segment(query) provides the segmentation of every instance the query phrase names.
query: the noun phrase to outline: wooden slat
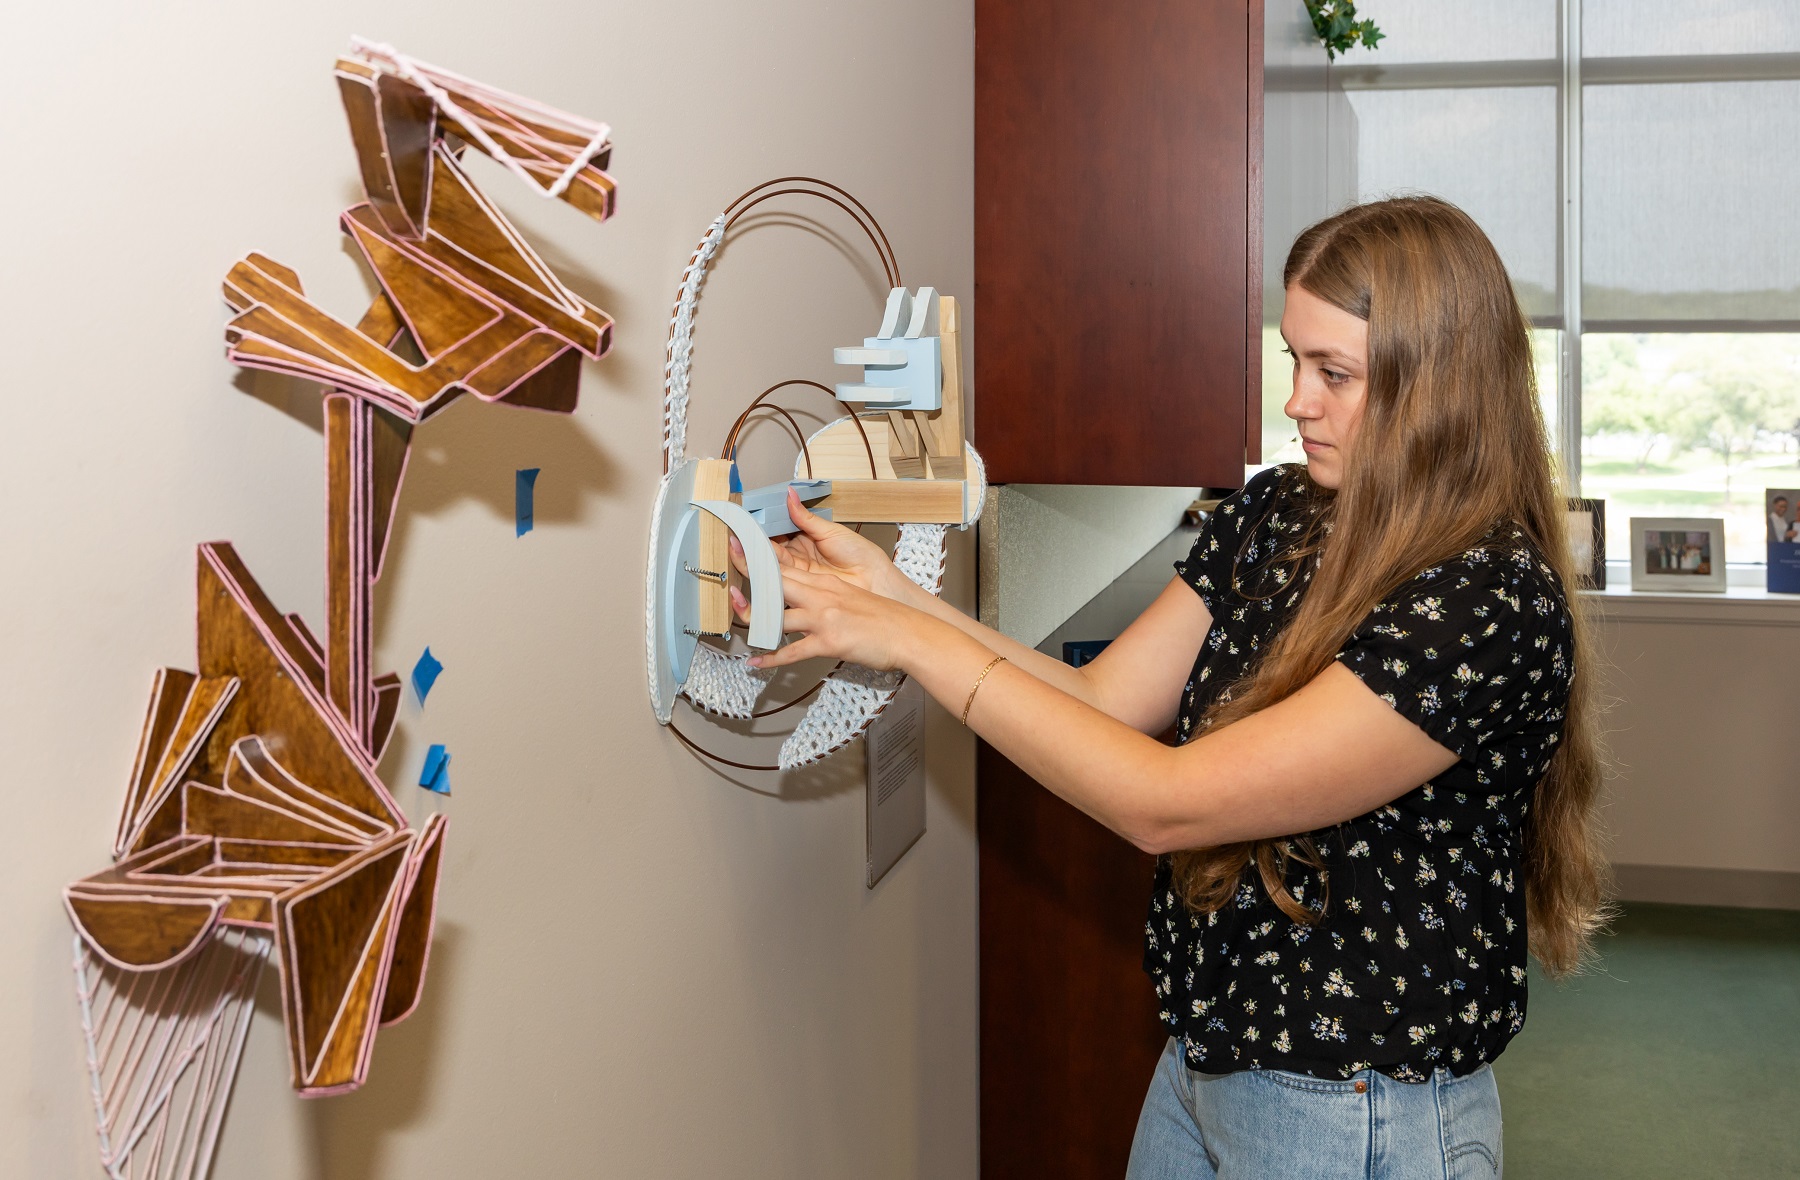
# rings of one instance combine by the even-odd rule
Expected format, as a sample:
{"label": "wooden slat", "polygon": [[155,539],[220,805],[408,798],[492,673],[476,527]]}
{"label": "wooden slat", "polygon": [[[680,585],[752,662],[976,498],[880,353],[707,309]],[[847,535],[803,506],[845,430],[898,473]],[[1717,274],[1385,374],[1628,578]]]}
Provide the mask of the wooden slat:
{"label": "wooden slat", "polygon": [[[382,571],[395,510],[410,451],[410,442],[413,424],[391,412],[378,408],[372,408],[368,454],[370,463],[370,495],[369,580],[378,580]],[[387,305],[388,300],[382,299],[376,305]]]}
{"label": "wooden slat", "polygon": [[959,523],[964,519],[966,486],[962,481],[921,480],[833,480],[832,494],[818,501],[814,508],[831,508],[833,521],[840,523]]}
{"label": "wooden slat", "polygon": [[[710,512],[700,512],[699,517],[698,569],[725,572],[730,571],[729,540],[730,534],[727,526]],[[701,576],[698,580],[699,594],[699,630],[719,634],[730,631],[732,618],[727,583]],[[730,499],[730,460],[700,458],[695,464],[694,500],[725,501]]]}
{"label": "wooden slat", "polygon": [[943,384],[941,409],[925,417],[925,431],[930,444],[931,474],[938,478],[962,479],[965,456],[965,400],[963,392],[961,318],[958,300],[949,296],[939,296],[939,330],[942,343]]}
{"label": "wooden slat", "polygon": [[228,791],[292,810],[350,834],[365,842],[386,835],[394,830],[392,825],[362,813],[296,779],[272,756],[259,736],[251,735],[239,740],[232,748],[223,783]]}
{"label": "wooden slat", "polygon": [[373,680],[371,687],[374,700],[373,715],[368,752],[377,762],[381,758],[392,735],[402,694],[402,681],[397,673],[387,673]]}
{"label": "wooden slat", "polygon": [[71,919],[88,943],[116,965],[136,970],[169,967],[198,949],[217,921],[224,902],[218,899],[145,895],[141,896],[84,891],[73,887],[65,893],[65,903]]}
{"label": "wooden slat", "polygon": [[157,773],[197,677],[185,671],[163,668],[155,674],[150,702],[145,719],[115,838],[114,856],[123,855],[131,841],[139,811],[147,802],[157,780]]}
{"label": "wooden slat", "polygon": [[386,966],[392,949],[393,920],[416,832],[399,833],[277,902],[277,942],[284,973],[283,1000],[295,1080],[302,1093],[327,1093],[359,1085],[366,1070],[368,1049],[378,1024]]}
{"label": "wooden slat", "polygon": [[358,845],[366,842],[362,838],[293,811],[264,801],[234,794],[221,789],[190,782],[184,785],[185,828],[188,832],[232,839]]}
{"label": "wooden slat", "polygon": [[434,923],[443,834],[448,819],[439,813],[427,818],[409,864],[404,896],[399,908],[399,922],[385,996],[382,1001],[380,1024],[387,1025],[405,1019],[415,1008],[422,993]]}
{"label": "wooden slat", "polygon": [[368,720],[367,684],[369,633],[369,594],[366,567],[367,479],[363,450],[367,443],[369,405],[360,399],[338,390],[325,394],[324,413],[327,456],[327,619],[326,658],[327,698],[353,733],[365,734]]}
{"label": "wooden slat", "polygon": [[120,842],[122,851],[134,852],[160,843],[181,832],[180,784],[191,775],[208,779],[216,778],[204,757],[219,725],[224,721],[240,685],[232,676],[209,677],[202,675],[191,687],[157,769]]}
{"label": "wooden slat", "polygon": [[270,602],[230,545],[218,543],[201,546],[199,568],[199,665],[202,676],[237,675],[244,686],[209,740],[206,755],[214,782],[224,769],[232,744],[252,732],[280,753],[285,769],[307,785],[376,820],[394,827],[404,826],[405,820],[375,773],[372,759],[358,747],[348,728],[334,718],[335,710],[299,671],[280,637],[293,638],[283,615]]}
{"label": "wooden slat", "polygon": [[345,68],[346,63],[340,60],[337,79],[361,171],[364,191],[384,222],[396,233],[413,239],[423,235],[430,192],[430,151],[436,124],[435,104],[420,88],[400,78],[364,68]]}

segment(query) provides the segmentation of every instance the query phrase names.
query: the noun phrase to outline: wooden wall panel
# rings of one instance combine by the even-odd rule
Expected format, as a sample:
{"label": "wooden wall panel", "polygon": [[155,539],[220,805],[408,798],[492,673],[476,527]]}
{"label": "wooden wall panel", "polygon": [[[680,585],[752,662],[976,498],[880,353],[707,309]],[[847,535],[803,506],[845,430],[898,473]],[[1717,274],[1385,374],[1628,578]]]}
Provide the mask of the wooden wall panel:
{"label": "wooden wall panel", "polygon": [[974,438],[994,482],[1239,486],[1246,454],[1246,409],[1260,380],[1244,329],[1260,315],[1260,196],[1261,0],[1049,0],[976,0]]}
{"label": "wooden wall panel", "polygon": [[1159,1022],[1151,982],[1140,968],[1153,859],[1046,791],[984,742],[978,750],[978,834],[980,849],[981,1176],[986,1180],[1114,1180],[1123,1175],[1140,1105],[1166,1036]]}

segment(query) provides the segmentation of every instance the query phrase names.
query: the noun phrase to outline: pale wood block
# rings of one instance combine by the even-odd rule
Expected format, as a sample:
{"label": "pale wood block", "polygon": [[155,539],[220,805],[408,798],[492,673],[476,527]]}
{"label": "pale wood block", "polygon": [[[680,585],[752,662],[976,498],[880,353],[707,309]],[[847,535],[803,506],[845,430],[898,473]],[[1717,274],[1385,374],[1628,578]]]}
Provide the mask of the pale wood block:
{"label": "pale wood block", "polygon": [[[724,572],[730,570],[729,528],[711,513],[701,512],[699,518],[698,566],[701,570]],[[699,626],[701,630],[716,634],[728,632],[731,626],[731,612],[727,584],[702,575],[699,579]],[[722,459],[697,459],[693,500],[730,501],[730,461]]]}
{"label": "pale wood block", "polygon": [[957,302],[953,297],[941,296],[939,302],[939,328],[941,339],[943,379],[941,408],[925,418],[928,451],[933,460],[933,474],[941,479],[949,473],[939,468],[935,461],[939,457],[954,458],[960,463],[964,455],[964,403],[960,341],[960,314]]}
{"label": "pale wood block", "polygon": [[834,480],[832,494],[817,502],[815,509],[830,508],[834,523],[931,523],[958,524],[964,519],[966,486],[962,481],[938,480]]}
{"label": "pale wood block", "polygon": [[[893,450],[892,431],[886,415],[861,417],[861,425],[868,438],[867,449],[855,423],[847,417],[839,419],[807,443],[811,460],[811,478],[836,480],[884,480],[898,478],[890,457]],[[797,464],[797,472],[804,477],[807,466],[802,462]],[[874,454],[874,472],[871,476],[870,450]]]}

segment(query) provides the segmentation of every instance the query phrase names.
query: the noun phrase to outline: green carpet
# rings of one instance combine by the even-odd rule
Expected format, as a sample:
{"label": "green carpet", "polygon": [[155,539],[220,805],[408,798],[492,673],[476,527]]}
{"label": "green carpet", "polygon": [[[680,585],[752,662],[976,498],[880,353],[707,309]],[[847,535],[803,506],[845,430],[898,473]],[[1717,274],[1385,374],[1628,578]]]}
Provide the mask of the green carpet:
{"label": "green carpet", "polygon": [[1800,1176],[1800,912],[1632,903],[1599,947],[1601,958],[1595,972],[1558,987],[1533,969],[1527,1024],[1495,1065],[1504,1111],[1506,1171],[1511,1180],[1612,1177],[1752,1178]]}

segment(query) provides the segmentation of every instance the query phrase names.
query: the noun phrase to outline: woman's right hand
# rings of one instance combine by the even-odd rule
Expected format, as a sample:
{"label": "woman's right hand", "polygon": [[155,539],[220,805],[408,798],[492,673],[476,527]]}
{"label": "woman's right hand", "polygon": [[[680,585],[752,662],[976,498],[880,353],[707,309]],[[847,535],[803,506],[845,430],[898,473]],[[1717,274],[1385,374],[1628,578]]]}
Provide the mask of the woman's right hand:
{"label": "woman's right hand", "polygon": [[[911,603],[919,588],[895,567],[888,554],[878,545],[849,528],[824,519],[807,509],[793,489],[789,488],[787,510],[800,532],[771,543],[781,567],[834,575],[861,588],[895,601]],[[740,574],[747,572],[743,552],[735,536],[730,539],[731,561]]]}

